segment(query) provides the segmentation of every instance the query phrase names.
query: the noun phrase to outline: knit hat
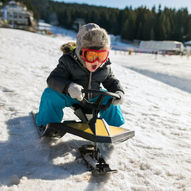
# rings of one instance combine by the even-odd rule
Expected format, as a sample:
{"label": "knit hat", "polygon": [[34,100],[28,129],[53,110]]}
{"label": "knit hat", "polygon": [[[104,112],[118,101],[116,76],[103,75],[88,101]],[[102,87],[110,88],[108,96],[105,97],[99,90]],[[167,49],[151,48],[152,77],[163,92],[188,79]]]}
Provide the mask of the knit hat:
{"label": "knit hat", "polygon": [[79,60],[83,63],[85,62],[81,59],[81,57],[80,52],[82,48],[97,48],[97,49],[105,47],[110,47],[110,38],[105,29],[101,28],[96,24],[92,23],[91,23],[84,25],[80,27],[78,34],[77,32],[76,50],[76,55],[77,55]]}

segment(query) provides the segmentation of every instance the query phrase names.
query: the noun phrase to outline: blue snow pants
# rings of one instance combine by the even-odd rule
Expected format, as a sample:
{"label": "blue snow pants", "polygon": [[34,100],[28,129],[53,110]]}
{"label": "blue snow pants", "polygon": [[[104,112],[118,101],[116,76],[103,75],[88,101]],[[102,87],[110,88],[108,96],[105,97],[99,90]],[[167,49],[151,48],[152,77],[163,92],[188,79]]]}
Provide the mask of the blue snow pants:
{"label": "blue snow pants", "polygon": [[[62,94],[50,88],[46,88],[43,93],[41,99],[39,110],[38,115],[37,113],[36,121],[37,125],[45,125],[49,123],[59,123],[62,121],[64,113],[63,114],[63,109],[66,107],[70,107],[74,104],[79,103],[79,101],[70,97],[68,94]],[[106,122],[110,125],[119,127],[125,123],[125,121],[119,104],[116,106],[112,104],[111,105],[107,110],[101,111],[100,112],[100,117],[105,119]],[[112,96],[104,96],[104,98],[102,102],[102,104],[106,104],[111,97]],[[93,102],[98,98],[92,98],[93,99],[89,101]]]}

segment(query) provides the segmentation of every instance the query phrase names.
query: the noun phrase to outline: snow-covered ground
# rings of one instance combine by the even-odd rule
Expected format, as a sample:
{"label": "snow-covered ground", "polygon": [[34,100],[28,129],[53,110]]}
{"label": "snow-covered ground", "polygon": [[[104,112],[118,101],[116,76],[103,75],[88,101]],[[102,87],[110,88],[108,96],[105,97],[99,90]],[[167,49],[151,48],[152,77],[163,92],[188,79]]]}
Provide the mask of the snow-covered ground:
{"label": "snow-covered ground", "polygon": [[[75,191],[114,191],[118,190],[125,191],[191,191],[191,185],[191,113],[191,58],[176,56],[160,56],[141,54],[124,55],[117,52],[111,51],[112,68],[117,77],[121,80],[126,93],[125,102],[122,107],[126,121],[125,127],[135,131],[135,137],[123,143],[115,145],[113,150],[107,161],[113,169],[118,169],[118,173],[105,177],[92,177],[81,160],[77,151],[78,146],[85,143],[84,139],[68,134],[61,139],[52,141],[44,139],[40,140],[34,127],[30,111],[38,111],[41,93],[46,86],[46,78],[56,65],[61,53],[59,49],[63,43],[74,40],[70,37],[52,37],[23,31],[0,28],[0,35],[0,191],[7,191]],[[70,109],[65,109],[65,119],[70,119],[74,117]]]}
{"label": "snow-covered ground", "polygon": [[73,38],[77,37],[76,36],[76,32],[75,31],[66,29],[59,26],[54,26],[45,22],[44,20],[40,20],[40,23],[39,21],[38,26],[39,32],[43,30],[47,30],[53,33],[53,35],[60,36],[69,36]]}

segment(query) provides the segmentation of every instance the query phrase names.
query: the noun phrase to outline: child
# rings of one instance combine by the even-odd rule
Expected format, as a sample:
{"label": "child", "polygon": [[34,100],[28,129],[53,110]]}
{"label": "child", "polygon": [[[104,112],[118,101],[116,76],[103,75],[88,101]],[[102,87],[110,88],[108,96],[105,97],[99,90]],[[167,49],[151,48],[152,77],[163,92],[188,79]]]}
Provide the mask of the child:
{"label": "child", "polygon": [[[48,88],[45,89],[42,95],[40,104],[39,111],[36,118],[36,122],[38,126],[45,127],[49,123],[58,123],[62,121],[63,115],[63,109],[66,107],[70,107],[74,104],[78,103],[83,100],[84,97],[89,100],[96,97],[96,95],[84,95],[81,90],[84,88],[87,89],[96,89],[98,90],[103,89],[99,86],[102,84],[104,88],[110,92],[114,92],[120,95],[120,99],[115,99],[109,108],[105,111],[100,111],[100,116],[105,119],[108,124],[115,126],[120,126],[124,123],[124,119],[122,115],[121,109],[119,104],[123,103],[124,92],[121,86],[119,81],[113,74],[110,67],[111,63],[108,57],[110,49],[110,39],[106,31],[98,26],[99,25],[92,23],[81,26],[77,35],[76,48],[72,51],[74,44],[70,44],[65,48],[65,52],[59,60],[59,63],[56,68],[52,71],[47,80]],[[103,103],[107,103],[110,97],[105,95]]]}

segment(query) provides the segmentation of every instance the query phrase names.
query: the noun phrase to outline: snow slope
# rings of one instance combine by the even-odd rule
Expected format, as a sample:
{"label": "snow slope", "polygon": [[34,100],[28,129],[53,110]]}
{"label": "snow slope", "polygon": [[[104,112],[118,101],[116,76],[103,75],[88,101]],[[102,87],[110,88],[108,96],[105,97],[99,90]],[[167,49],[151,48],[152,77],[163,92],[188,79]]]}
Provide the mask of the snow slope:
{"label": "snow slope", "polygon": [[[58,59],[61,55],[59,48],[63,43],[74,39],[70,37],[50,37],[24,31],[0,28],[0,146],[0,191],[58,191],[62,190],[67,191],[75,190],[84,191],[114,191],[118,190],[125,191],[191,191],[191,144],[190,140],[191,134],[191,89],[190,85],[191,77],[191,60],[185,57],[173,56],[158,56],[142,54],[124,55],[112,51],[110,56],[113,63],[112,67],[116,75],[121,81],[124,87],[126,95],[125,102],[122,107],[126,121],[125,127],[135,131],[136,135],[132,140],[116,145],[109,151],[107,160],[114,169],[118,169],[118,173],[105,177],[92,177],[83,164],[76,149],[80,145],[85,144],[85,140],[75,136],[67,134],[62,139],[53,141],[45,139],[40,140],[34,127],[30,112],[38,110],[41,94],[46,85],[46,78],[56,65]],[[70,109],[66,109],[64,119],[70,119],[74,117]]]}

